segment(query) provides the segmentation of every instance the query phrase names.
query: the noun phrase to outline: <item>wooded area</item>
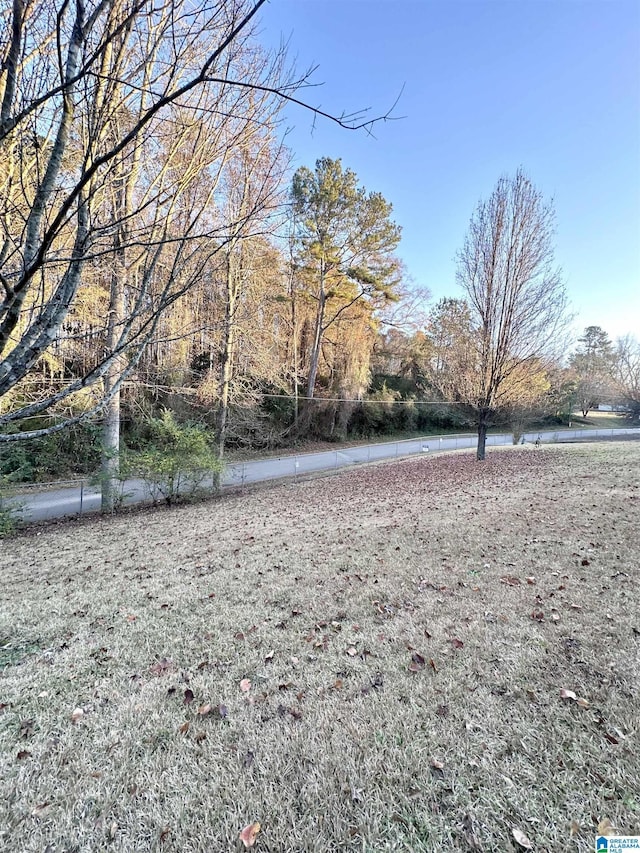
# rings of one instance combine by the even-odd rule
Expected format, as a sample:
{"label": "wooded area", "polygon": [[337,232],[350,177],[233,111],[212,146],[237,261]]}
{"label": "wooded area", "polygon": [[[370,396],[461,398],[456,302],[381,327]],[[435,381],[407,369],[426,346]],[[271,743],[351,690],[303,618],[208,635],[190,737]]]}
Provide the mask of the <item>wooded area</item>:
{"label": "wooded area", "polygon": [[[255,15],[265,1],[221,0],[203,6],[172,0],[152,4],[146,0],[15,0],[5,15],[5,35],[0,47],[0,445],[0,472],[19,480],[44,475],[34,457],[74,458],[79,472],[101,463],[105,509],[111,507],[123,457],[120,442],[140,451],[157,435],[167,410],[176,424],[199,424],[219,458],[227,447],[283,447],[308,436],[329,439],[403,431],[478,427],[483,458],[485,433],[492,424],[520,427],[526,421],[567,418],[576,404],[585,415],[600,402],[624,404],[631,417],[640,413],[640,348],[631,338],[614,345],[600,327],[588,327],[570,364],[563,364],[558,345],[566,312],[561,275],[553,266],[553,210],[522,172],[500,179],[489,201],[479,204],[458,261],[463,298],[447,298],[428,309],[426,292],[414,286],[397,253],[401,236],[389,199],[361,185],[355,172],[328,156],[293,173],[279,122],[284,102],[300,103],[305,79],[289,67],[285,51],[265,52],[254,31]],[[362,118],[322,114],[348,128],[364,127]]]}

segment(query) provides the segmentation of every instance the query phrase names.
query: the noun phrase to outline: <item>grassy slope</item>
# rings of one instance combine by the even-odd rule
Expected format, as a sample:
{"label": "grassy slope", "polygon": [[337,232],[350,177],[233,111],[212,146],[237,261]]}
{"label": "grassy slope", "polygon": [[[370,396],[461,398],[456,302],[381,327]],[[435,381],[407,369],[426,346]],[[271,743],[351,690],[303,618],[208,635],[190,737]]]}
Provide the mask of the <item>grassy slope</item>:
{"label": "grassy slope", "polygon": [[[526,833],[538,851],[591,851],[597,822],[606,817],[626,832],[640,832],[637,687],[640,674],[638,602],[640,445],[631,443],[494,451],[482,466],[468,453],[406,460],[228,497],[216,503],[61,526],[0,543],[3,572],[0,654],[5,667],[0,686],[0,845],[16,851],[101,850],[236,851],[238,830],[255,818],[263,824],[257,851],[512,850],[514,827]],[[588,709],[558,695],[563,687],[589,702]]]}

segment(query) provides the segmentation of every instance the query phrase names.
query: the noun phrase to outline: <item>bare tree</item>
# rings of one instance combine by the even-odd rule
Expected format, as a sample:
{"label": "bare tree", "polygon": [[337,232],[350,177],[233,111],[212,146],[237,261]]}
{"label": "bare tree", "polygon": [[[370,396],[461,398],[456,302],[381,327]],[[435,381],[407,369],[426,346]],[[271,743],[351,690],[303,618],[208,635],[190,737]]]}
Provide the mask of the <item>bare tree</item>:
{"label": "bare tree", "polygon": [[466,294],[470,311],[473,348],[466,351],[464,379],[458,387],[455,398],[471,407],[475,415],[478,433],[477,459],[484,460],[487,430],[496,411],[517,402],[520,397],[530,398],[532,385],[539,384],[548,360],[559,347],[566,324],[566,296],[560,273],[554,263],[553,235],[554,231],[554,210],[520,169],[513,178],[501,177],[488,201],[480,202],[471,220],[464,246],[458,255],[457,279]]}
{"label": "bare tree", "polygon": [[614,364],[614,376],[618,392],[633,419],[640,420],[640,342],[631,336],[627,336],[618,340]]}
{"label": "bare tree", "polygon": [[[283,54],[247,61],[255,15],[266,0],[217,0],[204,4],[181,0],[16,0],[4,15],[7,24],[0,45],[0,398],[5,398],[0,426],[43,414],[87,388],[93,389],[91,404],[62,421],[39,429],[0,433],[2,441],[33,438],[95,415],[116,398],[124,381],[134,374],[142,351],[155,334],[161,313],[181,297],[207,267],[207,257],[234,240],[243,222],[222,222],[210,213],[211,199],[190,192],[196,167],[211,171],[207,192],[213,193],[221,158],[235,146],[242,127],[265,118],[254,106],[272,98],[304,103],[295,96],[306,78],[294,79],[284,71]],[[97,334],[104,346],[84,371],[74,371],[30,400],[23,394],[25,378],[58,344],[63,326],[78,307],[82,290],[109,268],[109,323]],[[200,133],[210,157],[177,166],[181,139]],[[372,123],[357,116],[328,116],[344,127],[362,127]],[[122,301],[122,277],[126,273],[125,292]],[[7,400],[14,388],[21,392]]]}

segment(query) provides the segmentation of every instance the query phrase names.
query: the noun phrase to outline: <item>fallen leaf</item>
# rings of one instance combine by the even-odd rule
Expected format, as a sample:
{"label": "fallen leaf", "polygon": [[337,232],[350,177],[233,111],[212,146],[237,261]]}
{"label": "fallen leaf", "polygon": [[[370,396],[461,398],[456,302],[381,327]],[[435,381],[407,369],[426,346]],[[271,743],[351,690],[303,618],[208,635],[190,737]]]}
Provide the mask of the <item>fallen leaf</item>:
{"label": "fallen leaf", "polygon": [[190,704],[193,700],[194,699],[194,695],[193,691],[189,688],[187,688],[184,692],[184,704],[186,705]]}
{"label": "fallen leaf", "polygon": [[190,722],[189,721],[185,721],[179,728],[179,732],[182,734],[186,734],[188,731],[190,726]]}
{"label": "fallen leaf", "polygon": [[32,753],[30,751],[26,750],[20,750],[17,754],[17,760],[24,760],[30,757],[31,757]]}
{"label": "fallen leaf", "polygon": [[431,668],[432,668],[434,672],[438,672],[437,667],[432,657],[429,660],[429,664]]}
{"label": "fallen leaf", "polygon": [[576,700],[577,698],[576,694],[572,691],[563,688],[560,691],[560,698],[565,699],[572,700]]}
{"label": "fallen leaf", "polygon": [[39,804],[35,806],[31,813],[32,816],[36,817],[40,816],[46,812],[50,804],[48,801]]}
{"label": "fallen leaf", "polygon": [[228,716],[228,708],[224,704],[220,704],[218,707],[218,712],[220,716],[222,719],[226,719]]}
{"label": "fallen leaf", "polygon": [[198,707],[197,712],[198,715],[204,716],[210,713],[213,709],[211,704],[206,703]]}
{"label": "fallen leaf", "polygon": [[246,678],[241,680],[239,686],[241,691],[245,693],[249,692],[251,689],[251,681]]}
{"label": "fallen leaf", "polygon": [[164,827],[160,834],[159,839],[161,843],[165,842],[171,832],[171,828],[169,826],[165,826],[167,827]]}
{"label": "fallen leaf", "polygon": [[619,739],[613,735],[605,731],[604,735],[605,739],[609,741],[611,744],[615,745],[619,744]]}
{"label": "fallen leaf", "polygon": [[240,832],[239,837],[246,849],[253,847],[255,844],[258,833],[260,832],[261,826],[259,822],[255,822],[248,825]]}
{"label": "fallen leaf", "polygon": [[526,579],[527,584],[531,585],[535,585],[536,581],[536,580],[534,576],[527,576]]}
{"label": "fallen leaf", "polygon": [[538,621],[543,621],[544,619],[544,612],[539,610],[534,610],[531,614],[531,619]]}
{"label": "fallen leaf", "polygon": [[611,836],[616,834],[617,830],[607,817],[599,822],[597,829],[597,835],[604,836]]}
{"label": "fallen leaf", "polygon": [[572,818],[570,825],[570,835],[572,836],[576,835],[580,833],[580,826],[576,820]]}
{"label": "fallen leaf", "polygon": [[84,715],[84,710],[81,708],[75,708],[71,715],[71,720],[74,724],[78,722]]}
{"label": "fallen leaf", "polygon": [[350,656],[352,656],[352,657],[357,655],[357,649],[355,646],[351,646],[346,649],[346,653]]}
{"label": "fallen leaf", "polygon": [[590,708],[591,704],[589,701],[584,698],[578,698],[576,701],[577,705],[581,707],[582,708],[586,709]]}
{"label": "fallen leaf", "polygon": [[417,664],[421,666],[424,666],[426,662],[424,657],[419,653],[415,651],[412,655],[412,661]]}
{"label": "fallen leaf", "polygon": [[560,615],[556,612],[552,612],[551,617],[552,621],[556,622],[560,620]]}
{"label": "fallen leaf", "polygon": [[198,743],[202,742],[207,737],[206,732],[202,731],[198,731],[195,736],[194,740]]}
{"label": "fallen leaf", "polygon": [[529,850],[533,849],[532,843],[523,832],[519,829],[514,827],[512,831],[513,836],[516,842],[522,847]]}
{"label": "fallen leaf", "polygon": [[464,645],[464,642],[459,639],[455,637],[451,639],[452,646],[456,649],[462,649]]}
{"label": "fallen leaf", "polygon": [[151,674],[158,676],[162,675],[166,672],[171,668],[172,664],[171,660],[164,658],[151,665],[150,670]]}
{"label": "fallen leaf", "polygon": [[114,839],[118,828],[118,825],[116,821],[113,821],[110,826],[108,832],[108,836],[110,839]]}
{"label": "fallen leaf", "polygon": [[267,663],[273,660],[275,652],[271,649],[266,655],[264,659],[265,663]]}
{"label": "fallen leaf", "polygon": [[504,576],[500,578],[501,583],[512,586],[516,586],[521,584],[521,580],[517,577],[513,576]]}
{"label": "fallen leaf", "polygon": [[436,769],[441,770],[444,768],[444,763],[432,757],[431,762],[431,766]]}
{"label": "fallen leaf", "polygon": [[137,618],[137,616],[132,614],[128,615],[127,615],[126,619],[130,622],[134,622]]}

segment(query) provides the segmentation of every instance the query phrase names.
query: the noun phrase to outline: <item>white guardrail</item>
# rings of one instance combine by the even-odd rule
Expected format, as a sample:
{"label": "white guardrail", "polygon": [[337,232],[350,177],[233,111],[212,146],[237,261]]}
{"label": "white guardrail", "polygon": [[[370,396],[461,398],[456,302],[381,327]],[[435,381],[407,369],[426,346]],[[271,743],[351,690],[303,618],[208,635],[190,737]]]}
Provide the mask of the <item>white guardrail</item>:
{"label": "white guardrail", "polygon": [[[272,480],[302,477],[313,473],[341,469],[355,465],[422,454],[476,448],[478,435],[472,434],[434,436],[340,448],[312,453],[306,453],[226,464],[221,479],[222,488],[230,488]],[[76,481],[65,488],[66,483],[34,484],[16,497],[5,500],[5,506],[13,504],[19,512],[19,517],[24,521],[35,521],[94,512],[100,510],[100,488],[85,481]],[[524,433],[518,443],[551,443],[631,436],[640,437],[640,428],[620,428],[616,429],[570,429]],[[143,480],[129,480],[123,486],[124,503],[129,505],[151,501],[148,489]],[[510,433],[487,435],[487,447],[512,445],[514,436]]]}

